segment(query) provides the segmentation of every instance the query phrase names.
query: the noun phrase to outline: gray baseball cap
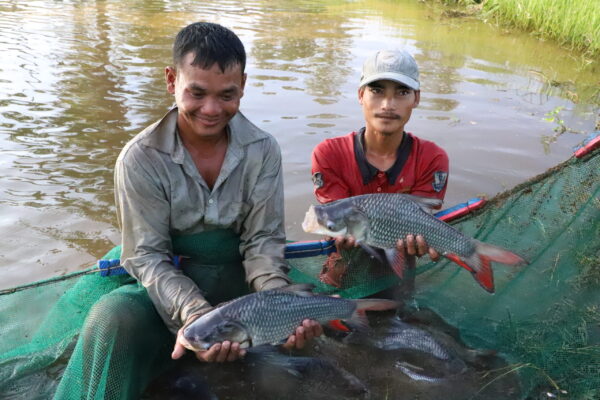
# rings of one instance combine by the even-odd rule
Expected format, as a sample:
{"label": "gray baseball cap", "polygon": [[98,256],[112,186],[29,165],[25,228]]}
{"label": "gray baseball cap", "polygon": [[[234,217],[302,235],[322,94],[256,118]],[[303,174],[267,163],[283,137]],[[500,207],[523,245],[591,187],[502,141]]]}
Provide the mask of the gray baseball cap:
{"label": "gray baseball cap", "polygon": [[414,58],[407,52],[403,50],[380,50],[367,58],[363,65],[363,69],[359,87],[361,87],[378,80],[391,80],[402,84],[412,89],[417,90],[420,88],[418,67]]}

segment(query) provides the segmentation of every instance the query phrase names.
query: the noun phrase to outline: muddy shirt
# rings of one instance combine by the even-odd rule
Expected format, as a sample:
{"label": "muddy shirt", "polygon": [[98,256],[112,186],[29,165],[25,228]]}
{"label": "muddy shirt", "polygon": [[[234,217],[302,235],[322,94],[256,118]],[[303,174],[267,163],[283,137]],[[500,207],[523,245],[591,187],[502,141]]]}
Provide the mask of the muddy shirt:
{"label": "muddy shirt", "polygon": [[316,146],[312,154],[312,176],[315,194],[319,203],[326,203],[351,196],[374,193],[407,193],[419,196],[443,199],[446,191],[449,163],[447,155],[444,150],[431,141],[421,139],[407,132],[398,150],[396,162],[388,171],[381,171],[369,164],[365,156],[363,136],[364,128],[358,132],[353,132],[344,136],[327,139]]}
{"label": "muddy shirt", "polygon": [[177,109],[173,108],[161,119],[138,134],[125,146],[118,157],[115,169],[115,196],[118,220],[122,231],[122,266],[144,286],[162,318],[171,331],[175,332],[192,315],[202,313],[211,307],[202,295],[196,284],[173,265],[172,236],[187,235],[218,229],[230,229],[240,236],[239,251],[243,258],[246,280],[256,291],[280,286],[289,282],[284,257],[285,243],[283,189],[280,149],[274,138],[252,124],[239,111],[228,124],[229,144],[220,173],[211,192],[201,176],[177,132]]}

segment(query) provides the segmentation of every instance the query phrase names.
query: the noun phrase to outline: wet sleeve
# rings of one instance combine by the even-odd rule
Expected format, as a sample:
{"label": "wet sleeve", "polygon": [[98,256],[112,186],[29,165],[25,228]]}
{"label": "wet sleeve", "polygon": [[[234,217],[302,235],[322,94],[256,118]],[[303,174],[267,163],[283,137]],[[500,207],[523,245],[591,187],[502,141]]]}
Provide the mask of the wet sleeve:
{"label": "wet sleeve", "polygon": [[416,177],[415,185],[410,193],[414,195],[433,198],[437,198],[443,200],[446,192],[449,172],[449,160],[446,152],[437,146],[429,151],[433,151],[433,156],[429,156],[431,159],[420,168]]}
{"label": "wet sleeve", "polygon": [[115,195],[118,219],[122,234],[122,266],[145,287],[157,311],[169,329],[175,333],[191,315],[202,314],[211,308],[210,304],[205,300],[196,284],[173,265],[172,260],[173,255],[169,228],[170,206],[168,196],[149,160],[144,158],[143,153],[135,156],[130,154],[123,158],[119,157],[115,169]]}
{"label": "wet sleeve", "polygon": [[256,183],[249,198],[249,209],[242,225],[240,251],[244,259],[243,263],[246,271],[246,279],[256,291],[270,289],[288,284],[291,280],[286,276],[289,269],[284,259],[285,246],[283,181],[280,149],[275,140],[264,140],[263,159]]}
{"label": "wet sleeve", "polygon": [[323,142],[316,146],[312,153],[312,165],[311,169],[314,191],[317,200],[322,204],[349,197],[351,196],[351,191],[348,185],[344,180],[342,176],[344,169],[335,155],[331,147],[328,142]]}

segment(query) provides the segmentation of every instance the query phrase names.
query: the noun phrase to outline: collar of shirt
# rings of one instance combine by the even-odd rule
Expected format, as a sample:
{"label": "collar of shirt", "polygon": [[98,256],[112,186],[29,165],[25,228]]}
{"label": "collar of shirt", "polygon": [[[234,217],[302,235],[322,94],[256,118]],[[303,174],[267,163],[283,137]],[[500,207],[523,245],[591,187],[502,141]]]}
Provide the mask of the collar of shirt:
{"label": "collar of shirt", "polygon": [[[177,120],[178,114],[176,106],[167,112],[165,116],[150,127],[151,134],[147,135],[142,142],[145,145],[171,155],[173,161],[182,165],[185,157],[185,149],[179,135],[177,133]],[[229,135],[229,140],[228,153],[238,156],[242,154],[241,148],[249,144],[267,138],[267,134],[251,123],[246,118],[242,113],[238,111],[235,116],[231,119],[227,127]]]}
{"label": "collar of shirt", "polygon": [[[354,137],[354,150],[355,156],[362,178],[363,184],[366,185],[372,181],[377,175],[379,171],[376,167],[372,166],[368,161],[365,154],[364,145],[364,139],[365,129],[363,126]],[[394,184],[400,174],[404,165],[410,154],[412,146],[412,136],[404,132],[403,140],[397,150],[396,162],[385,172],[390,185]]]}

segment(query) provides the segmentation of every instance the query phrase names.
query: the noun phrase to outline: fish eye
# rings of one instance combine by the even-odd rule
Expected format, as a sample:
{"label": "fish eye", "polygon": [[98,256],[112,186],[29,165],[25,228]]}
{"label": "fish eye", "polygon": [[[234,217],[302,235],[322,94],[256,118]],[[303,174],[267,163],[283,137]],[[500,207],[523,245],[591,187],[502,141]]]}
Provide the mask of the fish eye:
{"label": "fish eye", "polygon": [[222,333],[229,333],[235,330],[235,326],[233,324],[229,323],[225,323],[219,327],[219,331]]}
{"label": "fish eye", "polygon": [[328,221],[326,225],[327,225],[327,229],[332,230],[336,229],[334,228],[336,227],[334,222],[330,221]]}

